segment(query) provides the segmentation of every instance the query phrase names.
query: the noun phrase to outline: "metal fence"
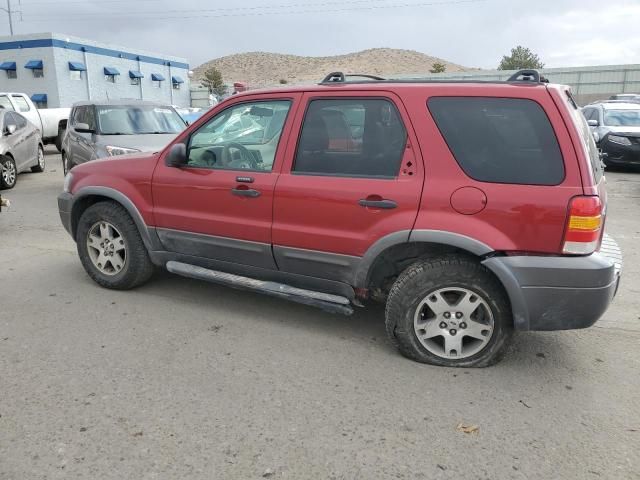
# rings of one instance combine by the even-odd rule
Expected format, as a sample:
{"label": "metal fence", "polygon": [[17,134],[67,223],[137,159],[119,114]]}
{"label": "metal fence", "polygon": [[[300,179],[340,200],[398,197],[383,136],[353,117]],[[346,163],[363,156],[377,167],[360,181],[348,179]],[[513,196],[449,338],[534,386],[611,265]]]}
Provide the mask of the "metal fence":
{"label": "metal fence", "polygon": [[[599,99],[606,99],[615,94],[624,93],[640,93],[640,65],[636,64],[621,65],[560,68],[549,68],[541,70],[542,74],[553,83],[570,85],[577,101],[583,105]],[[411,78],[466,80],[506,80],[516,71],[488,71],[482,70],[450,73],[405,75],[401,77],[393,77],[406,79]]]}

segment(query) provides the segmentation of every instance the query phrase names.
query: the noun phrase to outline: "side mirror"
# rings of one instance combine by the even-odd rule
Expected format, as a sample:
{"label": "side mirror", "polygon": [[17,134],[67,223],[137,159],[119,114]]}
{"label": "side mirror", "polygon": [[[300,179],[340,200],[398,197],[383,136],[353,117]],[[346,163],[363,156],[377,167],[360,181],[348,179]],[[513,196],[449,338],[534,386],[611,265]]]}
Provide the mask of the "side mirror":
{"label": "side mirror", "polygon": [[4,134],[8,136],[13,134],[16,130],[16,125],[14,124],[9,124],[11,125],[7,125],[4,130]]}
{"label": "side mirror", "polygon": [[599,125],[599,121],[595,119],[592,119],[588,120],[588,125],[591,127],[598,127]]}
{"label": "side mirror", "polygon": [[181,143],[177,143],[171,147],[168,153],[165,158],[165,165],[169,167],[178,168],[186,165],[188,160],[186,150],[185,144]]}
{"label": "side mirror", "polygon": [[83,123],[77,123],[74,127],[75,131],[79,133],[95,133],[95,130],[90,128],[89,124]]}

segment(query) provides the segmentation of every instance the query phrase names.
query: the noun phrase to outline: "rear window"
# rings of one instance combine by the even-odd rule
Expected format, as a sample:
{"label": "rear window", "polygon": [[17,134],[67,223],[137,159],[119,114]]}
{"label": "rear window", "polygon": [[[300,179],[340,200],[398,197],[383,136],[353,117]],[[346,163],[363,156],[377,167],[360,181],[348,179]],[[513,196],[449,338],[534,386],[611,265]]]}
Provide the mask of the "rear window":
{"label": "rear window", "polygon": [[540,185],[556,185],[562,182],[565,174],[562,154],[556,137],[548,118],[540,105],[532,100],[520,99],[476,97],[433,97],[428,102],[428,108],[455,159],[466,174],[477,181],[496,183]]}

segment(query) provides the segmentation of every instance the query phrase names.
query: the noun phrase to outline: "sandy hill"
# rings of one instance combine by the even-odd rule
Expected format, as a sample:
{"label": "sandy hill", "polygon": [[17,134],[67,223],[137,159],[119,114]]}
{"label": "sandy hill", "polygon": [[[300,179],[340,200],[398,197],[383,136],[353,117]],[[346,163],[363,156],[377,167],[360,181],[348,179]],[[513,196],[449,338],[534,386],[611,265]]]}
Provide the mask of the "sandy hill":
{"label": "sandy hill", "polygon": [[346,73],[365,73],[383,76],[428,73],[435,62],[445,63],[447,72],[452,72],[466,70],[466,68],[456,64],[412,50],[377,48],[345,55],[324,57],[308,57],[262,52],[255,52],[236,54],[212,60],[194,69],[194,80],[202,77],[204,71],[213,66],[220,70],[226,83],[241,81],[246,82],[253,87],[257,87],[278,84],[281,78],[290,83],[318,82],[327,74],[334,71],[342,71]]}

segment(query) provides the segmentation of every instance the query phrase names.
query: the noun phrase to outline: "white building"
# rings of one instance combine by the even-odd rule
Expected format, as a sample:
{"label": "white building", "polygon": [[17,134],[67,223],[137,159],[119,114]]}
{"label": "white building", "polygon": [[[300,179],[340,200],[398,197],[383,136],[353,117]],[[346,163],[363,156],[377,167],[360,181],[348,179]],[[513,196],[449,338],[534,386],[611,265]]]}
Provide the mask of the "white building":
{"label": "white building", "polygon": [[190,105],[189,68],[186,59],[139,51],[118,46],[98,43],[89,40],[53,33],[42,33],[0,37],[0,91],[27,93],[41,107],[69,107],[77,101],[113,99],[140,99],[156,101],[186,107]]}

